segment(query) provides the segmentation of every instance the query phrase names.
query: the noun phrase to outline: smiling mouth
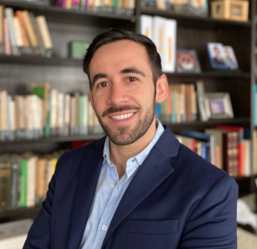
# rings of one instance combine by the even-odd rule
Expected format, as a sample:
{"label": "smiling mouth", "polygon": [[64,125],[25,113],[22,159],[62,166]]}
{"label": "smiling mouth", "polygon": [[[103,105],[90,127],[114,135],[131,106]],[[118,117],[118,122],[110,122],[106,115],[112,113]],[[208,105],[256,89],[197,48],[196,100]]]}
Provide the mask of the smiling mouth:
{"label": "smiling mouth", "polygon": [[135,114],[133,113],[128,113],[124,114],[111,116],[112,119],[119,120],[123,120],[128,118],[132,116],[133,115]]}

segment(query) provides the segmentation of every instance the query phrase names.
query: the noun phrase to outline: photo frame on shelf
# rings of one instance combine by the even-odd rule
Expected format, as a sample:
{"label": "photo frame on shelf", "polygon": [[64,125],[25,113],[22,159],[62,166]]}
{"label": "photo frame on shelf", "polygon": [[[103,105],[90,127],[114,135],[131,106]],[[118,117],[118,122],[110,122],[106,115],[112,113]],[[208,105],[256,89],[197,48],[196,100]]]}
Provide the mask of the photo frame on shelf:
{"label": "photo frame on shelf", "polygon": [[211,15],[213,18],[220,19],[226,19],[238,21],[248,21],[248,11],[249,1],[245,0],[220,0],[216,1],[212,1],[211,4]]}
{"label": "photo frame on shelf", "polygon": [[229,93],[225,92],[217,92],[215,93],[205,93],[204,99],[205,103],[205,108],[208,120],[209,119],[220,119],[233,118],[234,116],[232,107]]}
{"label": "photo frame on shelf", "polygon": [[196,51],[194,50],[177,50],[176,56],[177,60],[176,59],[177,72],[190,73],[197,73],[201,72],[201,68],[199,62]]}
{"label": "photo frame on shelf", "polygon": [[208,1],[206,0],[190,0],[190,12],[196,15],[200,15],[207,16],[208,14]]}
{"label": "photo frame on shelf", "polygon": [[233,48],[230,46],[223,46],[224,53],[225,55],[226,63],[230,70],[231,69],[238,69],[238,64]]}
{"label": "photo frame on shelf", "polygon": [[211,43],[207,43],[207,50],[211,66],[214,69],[229,69],[229,68],[226,62],[226,57],[224,52],[223,45],[220,43],[213,43],[209,42]]}

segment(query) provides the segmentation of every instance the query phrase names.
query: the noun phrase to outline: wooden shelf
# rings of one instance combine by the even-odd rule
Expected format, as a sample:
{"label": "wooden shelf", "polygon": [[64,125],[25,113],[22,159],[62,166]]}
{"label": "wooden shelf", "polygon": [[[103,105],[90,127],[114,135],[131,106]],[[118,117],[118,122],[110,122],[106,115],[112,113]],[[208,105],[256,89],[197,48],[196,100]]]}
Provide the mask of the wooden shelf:
{"label": "wooden shelf", "polygon": [[249,21],[245,22],[229,20],[215,19],[208,16],[202,16],[190,14],[185,14],[175,13],[171,11],[163,10],[159,10],[152,8],[142,8],[142,11],[141,9],[142,14],[151,15],[153,16],[156,15],[168,18],[172,18],[177,20],[178,21],[178,25],[185,26],[193,26],[205,28],[209,28],[218,27],[226,29],[227,28],[232,26],[245,27],[251,27],[251,22]]}
{"label": "wooden shelf", "polygon": [[105,135],[103,134],[99,134],[95,135],[77,136],[58,137],[54,137],[35,139],[27,139],[8,141],[1,141],[0,143],[0,147],[9,144],[29,143],[48,143],[59,142],[63,142],[82,141],[95,140],[99,139]]}
{"label": "wooden shelf", "polygon": [[250,79],[251,74],[249,73],[251,72],[241,72],[230,70],[231,71],[225,70],[223,71],[215,71],[196,73],[167,73],[163,72],[168,76],[173,77],[187,77],[202,78],[200,77],[209,78],[243,78]]}
{"label": "wooden shelf", "polygon": [[62,66],[81,66],[82,68],[83,61],[78,59],[62,58],[54,57],[50,58],[38,56],[28,55],[15,56],[13,55],[7,56],[9,55],[0,55],[0,62],[2,63],[15,64],[24,64],[39,65],[43,65]]}
{"label": "wooden shelf", "polygon": [[[55,6],[40,4],[30,2],[22,1],[12,1],[0,0],[0,5],[2,5],[10,7],[17,9],[25,9],[31,11],[35,12],[33,13],[43,14],[48,18],[54,19],[58,22],[63,19],[57,19],[60,18],[64,18],[65,16],[65,22],[69,22],[72,20],[76,22],[81,21],[81,17],[84,21],[85,20],[89,18],[92,22],[92,19],[106,19],[117,20],[121,21],[132,22],[134,23],[136,19],[134,15],[132,16],[114,14],[114,13],[101,12],[97,12],[85,11],[81,10],[67,9]],[[106,23],[101,23],[101,27],[102,26]]]}
{"label": "wooden shelf", "polygon": [[41,207],[39,206],[35,206],[37,207],[26,208],[22,208],[10,210],[5,210],[0,212],[0,219],[6,218],[9,217],[24,215],[24,216],[28,216],[37,214],[40,211]]}

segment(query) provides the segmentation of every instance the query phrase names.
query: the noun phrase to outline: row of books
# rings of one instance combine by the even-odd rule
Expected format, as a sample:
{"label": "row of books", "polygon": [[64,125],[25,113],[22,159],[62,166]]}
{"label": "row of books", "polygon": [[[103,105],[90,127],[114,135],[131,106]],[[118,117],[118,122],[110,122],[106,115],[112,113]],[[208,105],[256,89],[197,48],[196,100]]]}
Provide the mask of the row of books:
{"label": "row of books", "polygon": [[180,13],[191,14],[207,16],[208,14],[208,1],[206,0],[197,0],[199,1],[191,0],[142,0],[141,3],[142,3],[142,7],[160,9],[158,10],[163,10],[172,11]]}
{"label": "row of books", "polygon": [[111,13],[121,14],[132,15],[134,14],[135,4],[135,0],[57,0],[56,3],[57,6],[68,9],[74,9],[86,11],[104,12]]}
{"label": "row of books", "polygon": [[253,144],[255,153],[254,154],[255,158],[254,159],[254,167],[253,171],[254,169],[254,174],[257,175],[257,131],[255,128],[253,135]]}
{"label": "row of books", "polygon": [[254,91],[253,95],[254,93],[253,100],[254,101],[253,108],[253,125],[256,126],[257,126],[257,84],[255,84],[254,87]]}
{"label": "row of books", "polygon": [[0,4],[0,54],[13,55],[34,55],[46,57],[51,57],[53,54],[53,46],[47,23],[45,17],[42,15],[36,16],[31,12],[26,11],[28,10],[19,10],[14,12],[13,8],[6,8]]}
{"label": "row of books", "polygon": [[176,35],[177,29],[177,24],[176,20],[164,18],[165,17],[156,16],[140,15],[140,32],[149,38],[155,43],[157,50],[161,57],[162,64],[162,68],[164,72],[175,72],[176,64],[176,47],[177,33]]}
{"label": "row of books", "polygon": [[73,94],[63,93],[55,89],[50,89],[48,82],[42,84],[34,84],[32,87],[32,94],[24,96],[18,95],[13,96],[8,95],[7,91],[0,91],[0,140],[2,141],[20,139],[36,139],[44,137],[71,136],[94,134],[102,134],[103,132],[101,127],[89,101],[88,95],[77,92]]}
{"label": "row of books", "polygon": [[21,208],[28,207],[33,207],[36,205],[40,205],[45,198],[48,187],[49,182],[55,170],[56,163],[59,157],[63,151],[59,151],[49,155],[41,156],[28,152],[21,155],[15,154],[6,154],[0,156],[0,209],[4,210]]}
{"label": "row of books", "polygon": [[198,116],[196,93],[194,84],[186,84],[180,83],[182,84],[175,84],[169,85],[169,92],[168,96],[165,101],[161,104],[157,103],[156,108],[156,116],[164,122],[172,123],[189,122],[197,120]]}
{"label": "row of books", "polygon": [[202,157],[210,162],[217,167],[226,171],[232,176],[250,176],[252,173],[250,163],[250,140],[248,136],[248,130],[242,127],[222,125],[217,125],[217,128],[207,129],[203,132],[191,131],[184,131],[182,135],[176,135],[180,142],[182,143]]}

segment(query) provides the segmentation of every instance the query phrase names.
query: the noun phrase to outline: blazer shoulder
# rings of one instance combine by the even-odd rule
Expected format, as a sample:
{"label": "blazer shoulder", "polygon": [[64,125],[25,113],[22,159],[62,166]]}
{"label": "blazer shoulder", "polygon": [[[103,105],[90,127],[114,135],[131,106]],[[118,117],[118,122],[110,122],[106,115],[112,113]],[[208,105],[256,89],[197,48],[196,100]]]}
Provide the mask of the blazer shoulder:
{"label": "blazer shoulder", "polygon": [[214,183],[220,180],[227,182],[233,185],[237,185],[237,184],[233,177],[231,177],[228,173],[221,169],[220,169],[204,159],[200,156],[182,144],[180,144],[179,150],[178,152],[176,168],[177,170],[182,172],[185,174],[190,174],[191,177],[198,181],[202,181],[211,183],[215,184]]}

